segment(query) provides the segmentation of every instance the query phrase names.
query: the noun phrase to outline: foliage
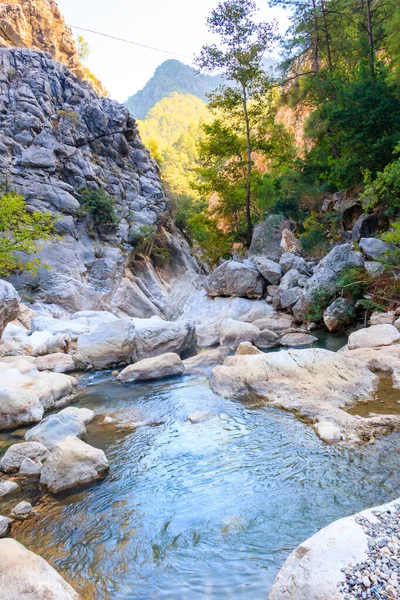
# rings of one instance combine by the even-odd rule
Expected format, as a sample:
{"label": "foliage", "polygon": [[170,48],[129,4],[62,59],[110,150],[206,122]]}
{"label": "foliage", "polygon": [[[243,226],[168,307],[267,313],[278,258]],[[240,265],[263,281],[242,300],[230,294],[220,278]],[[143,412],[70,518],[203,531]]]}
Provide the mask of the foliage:
{"label": "foliage", "polygon": [[77,38],[77,47],[79,59],[84,62],[88,60],[90,54],[90,50],[89,45],[85,38],[81,35],[80,34]]}
{"label": "foliage", "polygon": [[23,197],[15,193],[4,193],[0,198],[0,277],[4,277],[12,273],[25,271],[35,273],[41,264],[39,257],[26,262],[22,258],[20,253],[30,256],[34,255],[41,247],[39,242],[51,239],[54,235],[55,218],[49,213],[33,212],[29,210]]}
{"label": "foliage", "polygon": [[202,259],[212,267],[216,266],[220,258],[228,258],[231,252],[233,240],[229,233],[223,232],[218,226],[217,221],[209,216],[204,211],[193,216],[188,220],[189,230],[194,240],[200,245],[201,249]]}
{"label": "foliage", "polygon": [[98,233],[106,233],[115,230],[118,224],[118,220],[115,212],[113,199],[101,188],[94,190],[87,188],[81,191],[80,203],[81,207],[81,214],[90,216],[92,224]]}
{"label": "foliage", "polygon": [[[210,95],[210,108],[218,118],[209,126],[205,126],[206,138],[200,149],[200,158],[203,168],[202,176],[208,175],[208,182],[218,193],[222,183],[225,189],[231,184],[235,192],[234,205],[241,201],[244,205],[246,226],[245,235],[247,245],[251,243],[252,229],[251,204],[254,164],[253,153],[257,151],[270,153],[274,145],[270,129],[271,121],[267,118],[269,105],[271,101],[271,83],[262,68],[262,59],[265,52],[271,48],[274,40],[274,29],[271,24],[255,22],[256,6],[252,0],[226,0],[219,3],[208,18],[207,23],[212,34],[219,36],[220,44],[204,45],[197,59],[197,63],[200,69],[210,73],[222,71],[224,83]],[[213,159],[214,177],[209,176],[211,172],[207,165],[208,159]],[[230,194],[221,196],[220,200],[230,199]],[[239,192],[241,187],[243,191],[241,199]]]}
{"label": "foliage", "polygon": [[175,225],[183,232],[188,230],[189,223],[192,218],[197,215],[201,213],[207,209],[207,202],[204,200],[195,200],[189,196],[182,195],[177,199],[176,203],[176,207],[174,213],[174,217]]}
{"label": "foliage", "polygon": [[305,232],[300,235],[301,245],[308,255],[320,256],[327,248],[327,241],[324,226],[319,217],[318,213],[313,211],[303,224]]}
{"label": "foliage", "polygon": [[136,234],[131,240],[131,242],[135,247],[135,251],[136,253],[151,257],[155,265],[162,266],[170,260],[170,251],[165,245],[165,240],[163,239],[161,227],[143,225],[139,229]]}
{"label": "foliage", "polygon": [[[372,210],[378,204],[385,209],[388,214],[392,216],[400,213],[400,158],[397,158],[386,166],[383,171],[379,172],[374,180],[372,180],[371,173],[367,173],[365,178],[367,185],[365,190],[361,197],[365,204],[368,211]],[[400,153],[400,143],[396,148],[396,154]]]}

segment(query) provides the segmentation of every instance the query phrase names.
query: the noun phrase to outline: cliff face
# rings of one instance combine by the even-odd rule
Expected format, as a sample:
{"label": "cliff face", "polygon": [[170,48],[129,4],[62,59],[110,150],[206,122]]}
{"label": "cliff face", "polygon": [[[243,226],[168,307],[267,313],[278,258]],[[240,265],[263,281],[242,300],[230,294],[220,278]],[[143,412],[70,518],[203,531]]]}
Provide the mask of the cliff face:
{"label": "cliff face", "polygon": [[[139,316],[163,315],[172,316],[176,311],[177,297],[182,298],[190,291],[197,267],[184,240],[175,232],[168,216],[168,201],[164,194],[157,166],[140,140],[135,121],[125,107],[112,100],[98,96],[89,85],[79,80],[64,66],[53,60],[49,54],[25,49],[0,49],[0,175],[3,184],[23,195],[29,205],[38,210],[53,212],[58,218],[59,240],[42,248],[38,254],[51,269],[41,269],[36,277],[24,276],[13,277],[13,282],[26,299],[32,298],[48,305],[56,304],[70,310],[109,308],[122,315]],[[99,239],[91,233],[80,213],[79,199],[82,188],[103,188],[114,200],[119,222],[118,230]],[[147,257],[135,256],[133,242],[144,225],[158,227],[168,258],[163,268],[156,268]]]}
{"label": "cliff face", "polygon": [[53,58],[68,67],[75,75],[84,80],[88,80],[98,93],[104,94],[104,89],[99,82],[94,80],[85,66],[81,64],[71,29],[66,24],[55,0],[7,0],[0,3],[0,47],[6,47],[29,48],[49,52]]}

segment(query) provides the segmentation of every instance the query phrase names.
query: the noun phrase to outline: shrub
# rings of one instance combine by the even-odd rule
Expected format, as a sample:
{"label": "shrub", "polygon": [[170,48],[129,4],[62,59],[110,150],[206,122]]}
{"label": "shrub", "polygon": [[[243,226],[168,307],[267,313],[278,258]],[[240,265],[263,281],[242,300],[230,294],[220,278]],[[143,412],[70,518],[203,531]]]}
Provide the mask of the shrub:
{"label": "shrub", "polygon": [[[378,173],[375,180],[371,181],[371,177],[369,172],[365,172],[364,179],[367,187],[361,197],[364,204],[366,212],[371,211],[375,206],[379,205],[386,210],[387,214],[392,215],[398,214],[400,210],[400,157],[386,166],[384,170]],[[400,154],[400,143],[396,148],[396,153]]]}
{"label": "shrub", "polygon": [[0,198],[0,277],[4,277],[12,273],[26,271],[35,273],[42,264],[38,257],[24,263],[19,253],[30,256],[34,255],[41,247],[37,242],[49,240],[54,234],[55,218],[50,213],[30,212],[23,197],[15,193],[5,193]]}
{"label": "shrub", "polygon": [[99,188],[95,190],[87,189],[82,190],[80,199],[81,209],[81,213],[84,215],[90,215],[94,228],[99,232],[104,232],[114,230],[117,228],[118,220],[114,208],[114,201],[103,189]]}
{"label": "shrub", "polygon": [[303,226],[305,231],[300,236],[301,244],[306,253],[313,256],[317,256],[321,254],[326,250],[327,244],[324,226],[317,212],[312,211],[309,217],[304,222]]}

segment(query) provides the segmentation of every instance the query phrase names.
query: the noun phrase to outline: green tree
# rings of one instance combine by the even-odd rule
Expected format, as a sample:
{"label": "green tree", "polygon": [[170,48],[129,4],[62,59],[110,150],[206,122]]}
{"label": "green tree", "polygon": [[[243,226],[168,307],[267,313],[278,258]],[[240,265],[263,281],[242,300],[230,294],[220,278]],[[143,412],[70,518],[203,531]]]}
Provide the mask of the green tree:
{"label": "green tree", "polygon": [[[224,169],[233,185],[238,183],[244,187],[244,200],[246,220],[246,243],[250,245],[252,234],[251,197],[254,161],[253,153],[261,148],[270,150],[271,146],[265,131],[261,135],[259,129],[264,118],[271,93],[271,82],[262,69],[262,59],[265,52],[270,50],[275,38],[273,24],[255,22],[256,6],[252,0],[224,0],[212,11],[207,21],[210,32],[220,37],[220,45],[204,45],[196,61],[199,69],[210,73],[221,72],[224,82],[215,92],[210,94],[210,109],[220,116],[207,131],[209,143],[209,150],[203,145],[203,154],[212,154],[213,146],[216,150],[215,157],[219,162],[221,179]],[[238,149],[229,156],[222,157],[224,146],[227,150],[231,144]],[[242,147],[240,137],[245,139],[245,148]],[[230,165],[227,169],[227,161]]]}
{"label": "green tree", "polygon": [[39,257],[28,261],[23,260],[21,253],[27,256],[33,256],[41,247],[39,242],[49,240],[54,234],[55,218],[49,213],[33,212],[29,210],[23,197],[15,193],[5,193],[0,198],[0,276],[4,277],[13,273],[25,271],[35,273],[41,264]]}
{"label": "green tree", "polygon": [[77,38],[77,47],[79,59],[83,62],[87,61],[89,57],[90,53],[90,48],[88,43],[85,38],[81,35],[80,34]]}

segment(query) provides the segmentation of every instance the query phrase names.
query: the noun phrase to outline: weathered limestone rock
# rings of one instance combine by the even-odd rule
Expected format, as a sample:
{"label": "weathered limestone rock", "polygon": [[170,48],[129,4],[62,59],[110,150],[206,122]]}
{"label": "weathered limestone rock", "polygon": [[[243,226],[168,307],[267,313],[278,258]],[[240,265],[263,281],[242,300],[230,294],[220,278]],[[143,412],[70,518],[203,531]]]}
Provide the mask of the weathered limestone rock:
{"label": "weathered limestone rock", "polygon": [[360,347],[355,349],[349,350],[347,346],[340,350],[340,353],[357,359],[365,366],[373,370],[387,372],[392,374],[393,384],[394,388],[400,389],[400,344],[394,344],[392,345],[376,347]]}
{"label": "weathered limestone rock", "polygon": [[135,337],[135,325],[131,318],[125,318],[100,325],[90,333],[78,336],[78,351],[87,357],[90,364],[98,368],[104,368],[116,363],[130,362],[134,347]]}
{"label": "weathered limestone rock", "polygon": [[245,341],[253,343],[260,331],[257,327],[252,324],[234,320],[235,319],[226,319],[221,323],[220,330],[220,344],[232,348],[236,348],[241,342]]}
{"label": "weathered limestone rock", "polygon": [[249,298],[261,298],[264,292],[265,286],[265,281],[256,266],[248,260],[241,262],[231,260],[225,262],[220,266],[211,274],[206,283],[205,288],[209,296],[235,296]]}
{"label": "weathered limestone rock", "polygon": [[23,501],[22,501],[16,505],[13,509],[11,513],[11,515],[14,519],[18,520],[23,521],[30,517],[35,512],[32,506],[29,502]]}
{"label": "weathered limestone rock", "polygon": [[275,332],[283,332],[293,327],[293,317],[281,313],[277,313],[273,316],[255,320],[253,323],[256,326],[261,330],[268,329]]}
{"label": "weathered limestone rock", "polygon": [[65,333],[58,333],[60,334],[53,335],[49,338],[41,345],[34,349],[33,355],[38,357],[47,355],[52,354],[61,353],[65,353],[69,350],[71,343],[71,339],[69,335]]}
{"label": "weathered limestone rock", "polygon": [[20,298],[14,287],[6,281],[0,280],[0,339],[7,324],[17,318],[18,314]]}
{"label": "weathered limestone rock", "polygon": [[289,270],[294,269],[300,273],[308,276],[312,276],[312,271],[305,261],[302,257],[290,252],[286,252],[282,254],[279,263],[284,273],[287,273]]}
{"label": "weathered limestone rock", "polygon": [[2,595],[9,600],[79,600],[79,596],[73,589],[44,559],[28,550],[14,539],[2,539],[0,543],[0,587]]}
{"label": "weathered limestone rock", "polygon": [[371,439],[377,432],[392,431],[400,427],[400,420],[399,416],[365,419],[351,415],[341,409],[350,407],[358,401],[371,399],[378,384],[378,378],[361,363],[357,358],[321,349],[304,349],[283,351],[253,356],[238,356],[228,357],[222,366],[215,367],[211,372],[210,385],[214,392],[228,398],[244,399],[254,396],[261,398],[271,406],[293,411],[311,423],[328,422],[339,428],[345,441],[355,441]]}
{"label": "weathered limestone rock", "polygon": [[57,373],[68,373],[76,370],[76,366],[74,361],[71,355],[66,354],[58,352],[56,353],[52,353],[45,356],[41,356],[35,359],[35,363],[36,368],[40,371],[51,371]]}
{"label": "weathered limestone rock", "polygon": [[396,315],[394,311],[389,311],[387,312],[377,312],[372,314],[370,318],[370,325],[393,324],[395,324],[394,323],[396,319]]}
{"label": "weathered limestone rock", "polygon": [[130,365],[123,370],[118,377],[119,381],[126,383],[137,381],[146,380],[157,379],[166,377],[182,375],[185,371],[185,366],[178,355],[173,353],[168,353],[151,358],[144,359],[132,365]]}
{"label": "weathered limestone rock", "polygon": [[42,468],[42,464],[41,463],[32,461],[30,458],[26,458],[22,461],[21,466],[19,471],[19,475],[24,476],[36,476],[40,474]]}
{"label": "weathered limestone rock", "polygon": [[3,480],[1,481],[0,482],[0,498],[2,498],[11,494],[19,490],[19,485],[15,482],[8,480]]}
{"label": "weathered limestone rock", "polygon": [[241,342],[237,348],[235,354],[236,355],[252,355],[263,354],[263,352],[249,342]]}
{"label": "weathered limestone rock", "polygon": [[6,389],[2,388],[0,391],[0,430],[8,430],[38,422],[42,419],[44,411],[43,407],[38,396],[35,392],[16,388],[14,389]]}
{"label": "weathered limestone rock", "polygon": [[282,233],[282,237],[280,245],[283,253],[289,252],[287,253],[300,254],[301,252],[301,245],[299,241],[295,236],[293,232],[289,229],[283,229]]}
{"label": "weathered limestone rock", "polygon": [[289,333],[284,335],[280,339],[280,345],[290,347],[300,347],[309,346],[314,344],[318,342],[318,338],[312,335],[304,333]]}
{"label": "weathered limestone rock", "polygon": [[36,442],[24,442],[22,443],[14,444],[8,448],[1,460],[0,465],[3,470],[7,472],[15,472],[19,470],[22,463],[25,459],[31,459],[32,461],[39,462],[44,460],[49,456],[50,452],[43,444]]}
{"label": "weathered limestone rock", "polygon": [[258,348],[265,349],[269,349],[275,347],[279,345],[279,336],[275,332],[265,329],[258,334],[254,340],[254,345]]}
{"label": "weathered limestone rock", "polygon": [[149,319],[131,319],[135,326],[135,335],[132,356],[132,360],[136,361],[171,352],[178,354],[195,346],[196,340],[194,322],[184,319],[174,322],[165,321],[157,317]]}
{"label": "weathered limestone rock", "polygon": [[89,423],[94,419],[95,415],[94,411],[87,408],[80,408],[73,406],[65,408],[58,413],[58,415],[69,414],[74,415],[80,419],[85,425]]}
{"label": "weathered limestone rock", "polygon": [[289,308],[295,304],[301,297],[303,293],[303,289],[299,286],[295,286],[287,290],[280,295],[280,304],[283,309]]}
{"label": "weathered limestone rock", "polygon": [[283,230],[287,230],[290,229],[290,223],[285,219],[278,215],[269,215],[265,221],[254,228],[253,236],[249,252],[249,257],[252,261],[256,257],[263,257],[278,263],[283,251],[281,247],[282,235]]}
{"label": "weathered limestone rock", "polygon": [[185,367],[185,372],[188,373],[193,369],[197,369],[219,364],[222,364],[229,353],[229,349],[222,347],[201,352],[195,356],[182,360]]}
{"label": "weathered limestone rock", "polygon": [[374,325],[368,328],[361,329],[353,333],[349,336],[348,345],[349,350],[360,348],[370,348],[390,345],[400,341],[400,333],[395,326],[388,324],[383,324],[381,325]]}
{"label": "weathered limestone rock", "polygon": [[275,262],[264,257],[256,257],[253,261],[264,278],[269,284],[276,285],[280,282],[282,275],[282,268],[279,263]]}
{"label": "weathered limestone rock", "polygon": [[28,431],[25,435],[26,442],[38,442],[51,450],[60,442],[71,436],[81,437],[85,434],[86,430],[84,423],[76,414],[66,413],[59,413],[55,415],[51,415],[42,420],[39,424]]}
{"label": "weathered limestone rock", "polygon": [[346,578],[345,570],[368,559],[368,537],[363,527],[355,519],[366,519],[372,523],[377,523],[376,511],[382,512],[394,510],[398,505],[398,500],[384,505],[366,510],[358,514],[335,521],[312,536],[292,552],[279,572],[267,600],[343,600],[343,594],[339,591],[340,585],[345,582]]}
{"label": "weathered limestone rock", "polygon": [[0,538],[2,538],[7,537],[10,532],[12,524],[12,520],[8,518],[3,516],[0,516]]}
{"label": "weathered limestone rock", "polygon": [[340,442],[343,438],[341,430],[338,427],[327,421],[323,421],[316,423],[315,428],[317,434],[321,439],[329,444]]}
{"label": "weathered limestone rock", "polygon": [[359,247],[363,254],[369,259],[373,261],[377,260],[381,260],[387,253],[391,251],[396,250],[396,246],[383,241],[376,238],[361,238],[359,243]]}
{"label": "weathered limestone rock", "polygon": [[348,299],[342,298],[338,298],[332,302],[325,311],[323,315],[323,319],[326,326],[330,332],[342,329],[350,325],[354,316],[354,302]]}

